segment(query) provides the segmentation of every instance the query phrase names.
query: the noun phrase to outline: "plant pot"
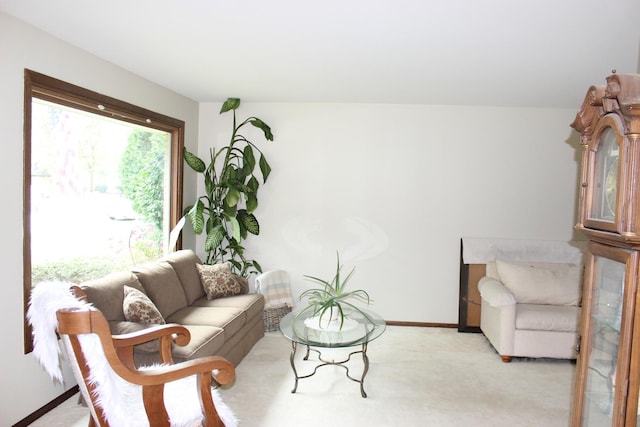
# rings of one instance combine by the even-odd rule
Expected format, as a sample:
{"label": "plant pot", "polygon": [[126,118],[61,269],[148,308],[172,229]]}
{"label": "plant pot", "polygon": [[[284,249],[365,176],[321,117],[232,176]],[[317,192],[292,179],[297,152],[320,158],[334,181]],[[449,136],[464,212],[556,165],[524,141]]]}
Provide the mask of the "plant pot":
{"label": "plant pot", "polygon": [[333,314],[326,313],[322,316],[314,316],[309,318],[304,321],[306,327],[317,330],[330,331],[342,331],[354,329],[358,326],[358,322],[345,316],[342,321],[338,310],[334,310]]}

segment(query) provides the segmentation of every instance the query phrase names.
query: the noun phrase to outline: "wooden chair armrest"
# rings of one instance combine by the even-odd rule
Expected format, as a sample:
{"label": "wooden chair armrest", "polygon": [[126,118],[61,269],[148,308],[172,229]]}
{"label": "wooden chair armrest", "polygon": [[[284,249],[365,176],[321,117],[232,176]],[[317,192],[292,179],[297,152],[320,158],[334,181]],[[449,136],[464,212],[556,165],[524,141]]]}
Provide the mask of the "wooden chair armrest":
{"label": "wooden chair armrest", "polygon": [[135,367],[133,353],[133,346],[145,343],[158,339],[160,340],[160,357],[162,362],[168,364],[173,364],[171,349],[173,341],[178,345],[183,346],[189,343],[190,339],[190,333],[187,328],[178,324],[165,324],[134,332],[112,336],[113,344],[119,357],[125,365],[132,369]]}
{"label": "wooden chair armrest", "polygon": [[161,384],[187,377],[193,375],[202,374],[212,376],[218,384],[223,385],[231,383],[235,378],[235,367],[226,359],[219,356],[206,356],[191,360],[185,361],[170,365],[164,365],[155,367],[136,370],[128,380],[134,383],[142,385],[154,385]]}
{"label": "wooden chair armrest", "polygon": [[159,325],[138,331],[123,334],[113,335],[114,345],[115,347],[132,346],[142,344],[167,336],[173,339],[176,344],[183,346],[187,344],[190,340],[190,332],[184,326],[177,324],[167,324],[163,325]]}

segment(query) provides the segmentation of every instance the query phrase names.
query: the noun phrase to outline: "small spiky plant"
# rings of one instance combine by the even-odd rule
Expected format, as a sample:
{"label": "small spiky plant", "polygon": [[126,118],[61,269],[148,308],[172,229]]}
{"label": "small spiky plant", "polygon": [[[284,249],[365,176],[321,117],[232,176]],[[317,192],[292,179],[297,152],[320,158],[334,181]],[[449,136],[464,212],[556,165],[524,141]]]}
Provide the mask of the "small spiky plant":
{"label": "small spiky plant", "polygon": [[303,292],[300,296],[300,300],[308,297],[308,305],[299,312],[298,316],[311,312],[311,317],[318,316],[321,323],[324,316],[328,314],[330,320],[336,311],[340,321],[340,329],[342,329],[345,317],[345,308],[349,307],[361,313],[365,318],[370,319],[367,314],[349,300],[356,300],[368,304],[372,301],[367,292],[361,289],[346,292],[345,288],[355,271],[355,266],[343,281],[341,274],[342,266],[340,263],[339,253],[337,251],[337,264],[335,276],[330,282],[313,276],[303,275],[307,278],[322,285],[322,287],[309,289]]}

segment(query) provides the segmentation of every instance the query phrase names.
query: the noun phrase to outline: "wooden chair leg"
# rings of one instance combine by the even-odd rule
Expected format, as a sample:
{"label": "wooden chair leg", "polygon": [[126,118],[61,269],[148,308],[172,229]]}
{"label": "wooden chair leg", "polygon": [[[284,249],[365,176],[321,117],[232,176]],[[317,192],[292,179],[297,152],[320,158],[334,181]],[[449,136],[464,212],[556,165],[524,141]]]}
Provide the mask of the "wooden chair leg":
{"label": "wooden chair leg", "polygon": [[512,356],[501,355],[502,362],[507,363],[508,363],[512,360]]}

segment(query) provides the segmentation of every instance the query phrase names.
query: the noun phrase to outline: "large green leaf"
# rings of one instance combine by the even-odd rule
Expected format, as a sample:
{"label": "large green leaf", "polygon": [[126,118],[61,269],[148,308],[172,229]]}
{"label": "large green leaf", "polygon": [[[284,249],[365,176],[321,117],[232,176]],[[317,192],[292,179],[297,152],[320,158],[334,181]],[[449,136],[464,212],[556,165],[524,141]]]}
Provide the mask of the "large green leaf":
{"label": "large green leaf", "polygon": [[250,121],[250,123],[254,126],[259,128],[263,131],[264,135],[267,140],[272,141],[274,140],[274,137],[269,126],[260,119],[254,117]]}
{"label": "large green leaf", "polygon": [[241,194],[237,189],[233,188],[229,188],[229,190],[225,198],[225,204],[229,206],[236,206],[241,198]]}
{"label": "large green leaf", "polygon": [[209,252],[215,250],[221,243],[223,239],[224,235],[222,226],[218,225],[209,231],[206,238],[205,243],[205,251]]}
{"label": "large green leaf", "polygon": [[255,235],[259,235],[260,229],[258,221],[256,217],[252,213],[248,213],[246,210],[240,209],[237,215],[238,220],[242,222],[243,226],[247,229],[247,231]]}
{"label": "large green leaf", "polygon": [[257,193],[259,187],[259,183],[253,174],[247,183],[246,186],[247,189],[244,191],[247,193]]}
{"label": "large green leaf", "polygon": [[242,241],[248,237],[248,233],[246,228],[242,222],[240,221],[238,221],[240,233],[240,237]]}
{"label": "large green leaf", "polygon": [[248,213],[252,213],[257,209],[258,205],[258,201],[256,196],[255,193],[250,193],[246,195],[246,209]]}
{"label": "large green leaf", "polygon": [[186,214],[186,216],[192,225],[195,233],[198,234],[202,233],[204,225],[204,217],[203,213],[204,209],[204,205],[200,199],[198,199],[192,208]]}
{"label": "large green leaf", "polygon": [[262,273],[262,268],[258,261],[254,260],[253,261],[253,267],[260,273]]}
{"label": "large green leaf", "polygon": [[237,219],[233,217],[229,219],[230,224],[231,222],[232,230],[232,237],[239,243],[241,239],[240,234],[240,226]]}
{"label": "large green leaf", "polygon": [[255,158],[252,147],[248,144],[243,151],[243,156],[245,167],[249,172],[252,171],[255,166]]}
{"label": "large green leaf", "polygon": [[259,162],[260,169],[263,177],[263,182],[266,183],[267,179],[271,172],[271,168],[266,159],[264,155],[261,155]]}
{"label": "large green leaf", "polygon": [[205,171],[206,167],[205,163],[201,159],[195,155],[191,153],[185,148],[183,151],[184,160],[193,170],[199,173],[203,173]]}
{"label": "large green leaf", "polygon": [[223,104],[221,108],[220,113],[221,114],[230,110],[236,110],[240,105],[240,99],[238,98],[228,98]]}

